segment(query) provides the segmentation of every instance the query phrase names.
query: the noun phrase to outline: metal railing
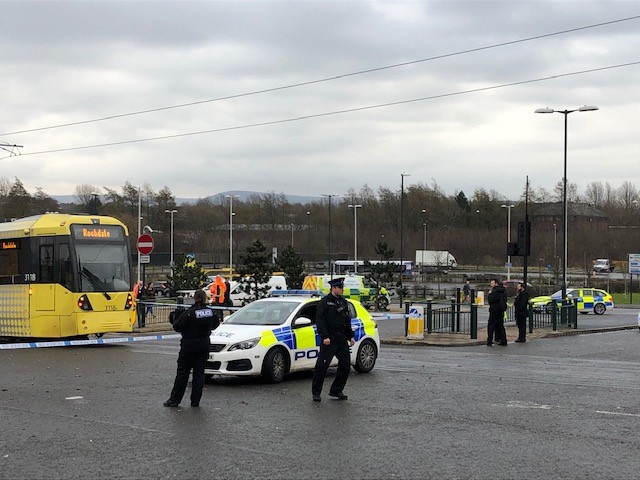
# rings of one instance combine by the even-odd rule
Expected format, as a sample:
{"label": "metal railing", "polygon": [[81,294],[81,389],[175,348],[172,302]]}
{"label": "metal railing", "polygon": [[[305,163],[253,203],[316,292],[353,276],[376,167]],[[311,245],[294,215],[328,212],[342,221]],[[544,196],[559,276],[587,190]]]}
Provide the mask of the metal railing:
{"label": "metal railing", "polygon": [[574,302],[569,301],[559,304],[553,303],[540,308],[534,308],[530,305],[529,314],[529,333],[532,333],[535,328],[546,328],[551,327],[553,331],[557,330],[558,326],[571,327],[577,330],[577,319],[578,315],[577,306]]}
{"label": "metal railing", "polygon": [[[174,301],[170,300],[160,303],[148,301],[140,301],[136,302],[136,326],[139,327],[162,324],[165,323],[170,323],[169,317],[172,311],[187,309],[193,303],[191,298],[191,304],[185,303],[186,299],[182,298],[178,298]],[[223,315],[239,309],[236,307],[227,308],[222,309]],[[218,307],[210,307],[216,310],[222,310]]]}
{"label": "metal railing", "polygon": [[408,332],[408,319],[410,316],[411,307],[423,307],[422,323],[424,334],[443,333],[448,333],[465,334],[470,335],[472,339],[477,339],[478,327],[477,328],[478,314],[478,308],[476,304],[460,303],[453,299],[449,301],[440,301],[410,302],[405,305],[406,312],[405,331],[405,337]]}

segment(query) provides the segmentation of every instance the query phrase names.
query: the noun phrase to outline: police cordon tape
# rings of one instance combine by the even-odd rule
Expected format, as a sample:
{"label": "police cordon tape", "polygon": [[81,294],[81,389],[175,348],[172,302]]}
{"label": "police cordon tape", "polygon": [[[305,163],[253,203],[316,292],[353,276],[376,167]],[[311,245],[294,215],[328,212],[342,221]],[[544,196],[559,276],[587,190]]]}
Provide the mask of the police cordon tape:
{"label": "police cordon tape", "polygon": [[[162,335],[133,336],[123,337],[101,338],[92,339],[72,340],[64,340],[16,343],[0,344],[0,350],[28,349],[35,348],[62,347],[92,345],[114,344],[121,343],[130,343],[134,342],[173,339],[177,339],[181,338],[181,334],[166,334]],[[422,314],[415,313],[407,314],[402,313],[400,314],[375,314],[371,316],[376,320],[403,319],[410,317],[415,318],[423,318]]]}
{"label": "police cordon tape", "polygon": [[403,312],[398,314],[372,314],[372,318],[375,320],[399,319],[403,319],[411,317],[412,318],[422,318],[424,314],[416,313],[404,314]]}
{"label": "police cordon tape", "polygon": [[157,340],[174,339],[181,338],[181,334],[168,334],[164,335],[133,336],[125,337],[102,338],[81,340],[64,340],[40,342],[32,342],[5,344],[0,344],[0,349],[8,350],[9,349],[24,349],[35,348],[58,347],[110,344],[135,342]]}

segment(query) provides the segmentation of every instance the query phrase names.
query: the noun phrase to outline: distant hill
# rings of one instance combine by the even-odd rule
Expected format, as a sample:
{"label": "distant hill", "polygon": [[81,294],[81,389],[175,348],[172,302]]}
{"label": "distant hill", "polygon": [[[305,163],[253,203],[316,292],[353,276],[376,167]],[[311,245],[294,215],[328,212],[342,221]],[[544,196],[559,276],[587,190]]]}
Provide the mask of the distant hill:
{"label": "distant hill", "polygon": [[[251,191],[225,191],[204,198],[214,203],[218,203],[221,201],[225,201],[227,195],[239,195],[239,200],[244,202],[248,201],[251,196],[257,195],[261,196],[268,195],[268,193]],[[285,195],[285,196],[290,204],[307,204],[321,199],[320,196],[287,195]],[[75,202],[75,195],[53,195],[52,197],[61,204],[70,204]],[[182,198],[176,197],[176,205],[187,204],[195,204],[200,198]]]}

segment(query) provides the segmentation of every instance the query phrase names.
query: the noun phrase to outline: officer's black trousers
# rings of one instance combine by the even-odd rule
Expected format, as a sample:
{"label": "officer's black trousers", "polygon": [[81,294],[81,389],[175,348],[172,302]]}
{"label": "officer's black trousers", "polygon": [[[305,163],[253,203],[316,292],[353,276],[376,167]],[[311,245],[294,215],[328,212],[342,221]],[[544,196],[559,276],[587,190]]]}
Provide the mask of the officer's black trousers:
{"label": "officer's black trousers", "polygon": [[527,328],[526,323],[527,317],[525,316],[517,316],[516,319],[516,324],[518,328],[518,333],[519,331],[518,338],[520,340],[526,340],[526,336]]}
{"label": "officer's black trousers", "polygon": [[181,347],[177,363],[177,372],[170,398],[170,402],[180,403],[184,395],[187,385],[190,371],[193,369],[193,374],[191,394],[191,404],[199,404],[202,394],[204,384],[205,376],[204,372],[209,353],[209,344],[208,339],[203,340],[182,340]]}
{"label": "officer's black trousers", "polygon": [[495,336],[495,342],[498,343],[506,342],[506,334],[504,326],[504,311],[500,311],[496,312],[490,312],[489,317],[487,328],[487,332],[488,336],[487,340],[487,344],[492,344]]}
{"label": "officer's black trousers", "polygon": [[330,345],[320,344],[320,352],[315,367],[312,384],[312,395],[320,395],[322,390],[325,377],[328,369],[334,356],[338,359],[338,364],[337,373],[330,389],[330,393],[338,393],[342,391],[347,381],[350,371],[350,358],[349,345],[347,341],[344,337],[331,338]]}

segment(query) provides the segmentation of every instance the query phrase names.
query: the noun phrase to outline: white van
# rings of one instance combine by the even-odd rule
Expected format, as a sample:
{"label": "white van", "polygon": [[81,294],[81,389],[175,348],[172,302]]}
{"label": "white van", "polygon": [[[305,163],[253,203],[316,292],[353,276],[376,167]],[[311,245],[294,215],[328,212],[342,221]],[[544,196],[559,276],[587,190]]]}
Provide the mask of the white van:
{"label": "white van", "polygon": [[[254,291],[253,293],[254,284],[246,280],[243,280],[231,287],[230,298],[234,307],[239,307],[247,304],[256,299]],[[267,286],[269,287],[269,293],[275,290],[287,290],[287,285],[285,277],[281,275],[273,275],[268,281],[266,285],[264,284],[259,285],[260,288]]]}

